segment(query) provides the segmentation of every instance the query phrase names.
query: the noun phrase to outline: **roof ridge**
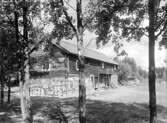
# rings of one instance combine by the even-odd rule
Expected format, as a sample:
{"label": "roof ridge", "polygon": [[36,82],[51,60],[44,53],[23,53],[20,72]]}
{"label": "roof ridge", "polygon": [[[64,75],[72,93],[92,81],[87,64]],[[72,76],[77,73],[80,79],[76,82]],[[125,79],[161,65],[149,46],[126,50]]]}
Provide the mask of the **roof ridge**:
{"label": "roof ridge", "polygon": [[[87,47],[84,48],[87,49],[91,51],[95,52],[101,55],[105,55],[103,56],[110,58],[108,59],[113,59],[108,56],[102,53],[92,49]],[[77,45],[69,42],[63,41],[60,41],[60,45],[61,43],[62,42],[63,42],[67,44],[74,45],[72,46],[77,46]]]}
{"label": "roof ridge", "polygon": [[[85,47],[85,50],[83,55],[86,57],[91,58],[93,59],[102,61],[108,63],[114,64],[118,64],[118,63],[108,56],[98,51],[91,48]],[[76,43],[72,43],[68,41],[65,41],[63,40],[58,43],[60,44],[56,43],[56,40],[54,40],[51,42],[55,45],[59,46],[59,49],[61,46],[61,50],[62,49],[69,52],[69,53],[73,53],[73,54],[77,55],[77,47]]]}

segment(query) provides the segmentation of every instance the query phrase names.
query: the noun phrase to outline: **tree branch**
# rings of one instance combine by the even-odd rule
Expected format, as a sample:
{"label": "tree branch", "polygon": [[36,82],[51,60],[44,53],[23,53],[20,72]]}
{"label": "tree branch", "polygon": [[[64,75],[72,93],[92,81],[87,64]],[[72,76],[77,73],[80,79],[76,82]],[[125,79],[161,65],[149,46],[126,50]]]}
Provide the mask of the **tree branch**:
{"label": "tree branch", "polygon": [[147,38],[149,35],[145,33],[144,34]]}
{"label": "tree branch", "polygon": [[159,34],[160,36],[165,29],[166,29],[167,25],[167,20],[166,20],[163,27],[159,32],[158,34],[157,32],[157,35],[155,35],[156,40],[159,36]]}
{"label": "tree branch", "polygon": [[[42,40],[40,41],[35,45],[28,51],[28,54],[32,54],[31,53],[44,41]],[[6,14],[7,17],[9,21],[11,26],[14,27],[16,26],[14,25],[11,18]],[[24,40],[24,39],[23,35],[19,32],[18,31],[19,35],[19,37],[20,35],[23,40]],[[46,25],[45,23],[41,30],[43,30],[46,26]]]}
{"label": "tree branch", "polygon": [[39,45],[45,41],[43,40],[40,41],[29,50],[28,52],[29,56],[33,51],[37,50],[35,49],[38,48]]}
{"label": "tree branch", "polygon": [[[88,22],[84,24],[83,27],[84,29],[88,23],[91,23],[96,15],[97,14],[93,13],[89,16],[91,16],[89,21],[86,21]],[[102,2],[103,1],[99,1],[96,6],[100,5]]]}
{"label": "tree branch", "polygon": [[72,6],[65,0],[64,0],[67,5],[76,12],[76,9]]}
{"label": "tree branch", "polygon": [[[30,49],[28,52],[30,54],[42,43],[46,40],[42,40],[40,41],[35,45],[31,48]],[[46,24],[45,22],[44,25],[41,30],[43,30],[45,28]]]}
{"label": "tree branch", "polygon": [[158,17],[159,8],[161,0],[155,0],[156,3],[155,4],[156,7],[155,8],[156,11],[155,12],[156,15],[155,20],[156,21]]}
{"label": "tree branch", "polygon": [[[112,1],[111,0],[112,4],[118,4],[116,6],[119,6],[115,8],[117,9],[111,10],[113,11],[109,13],[113,13],[112,14],[116,11],[121,7],[123,7],[126,2],[125,1],[125,0],[120,4],[121,3],[117,3],[117,1],[115,1],[115,3]],[[91,23],[96,15],[94,12],[92,15],[91,13],[91,17],[89,18],[91,18],[88,22],[83,25],[84,29],[88,23]],[[100,5],[103,1],[99,1],[96,5],[96,6]],[[107,2],[109,1],[105,1]],[[109,4],[110,3],[108,3],[108,4]]]}
{"label": "tree branch", "polygon": [[77,32],[77,31],[75,27],[71,21],[71,19],[64,7],[65,7],[64,4],[63,0],[60,0],[61,3],[63,8],[63,12],[66,18],[66,19],[71,27],[76,34]]}
{"label": "tree branch", "polygon": [[[167,16],[167,12],[166,11],[162,18],[161,22],[155,27],[155,31],[157,31],[158,27],[159,29],[160,27],[165,21]],[[157,22],[156,21],[156,23],[157,23]]]}
{"label": "tree branch", "polygon": [[[15,27],[14,23],[13,23],[11,18],[6,14],[6,18],[7,17],[9,21],[11,26],[15,28]],[[24,39],[22,34],[19,32],[18,32],[20,36]]]}

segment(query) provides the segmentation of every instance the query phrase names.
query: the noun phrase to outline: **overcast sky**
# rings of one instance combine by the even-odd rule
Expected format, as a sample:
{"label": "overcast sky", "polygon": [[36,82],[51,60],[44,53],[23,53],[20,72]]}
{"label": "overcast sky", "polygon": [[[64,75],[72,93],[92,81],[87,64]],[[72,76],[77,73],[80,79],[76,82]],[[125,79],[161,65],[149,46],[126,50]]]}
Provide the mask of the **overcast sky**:
{"label": "overcast sky", "polygon": [[[137,64],[138,65],[144,68],[145,69],[149,68],[148,67],[148,40],[143,40],[139,42],[133,41],[129,42],[125,42],[123,48],[124,46],[125,51],[127,52],[129,57],[133,57],[135,60]],[[160,67],[165,66],[164,59],[165,61],[165,55],[166,53],[164,48],[163,47],[160,51],[158,44],[158,42],[155,47],[155,61],[156,67]],[[113,55],[114,57],[114,52],[112,46],[110,45],[107,46],[102,48],[101,49],[100,51],[105,54],[112,57]]]}

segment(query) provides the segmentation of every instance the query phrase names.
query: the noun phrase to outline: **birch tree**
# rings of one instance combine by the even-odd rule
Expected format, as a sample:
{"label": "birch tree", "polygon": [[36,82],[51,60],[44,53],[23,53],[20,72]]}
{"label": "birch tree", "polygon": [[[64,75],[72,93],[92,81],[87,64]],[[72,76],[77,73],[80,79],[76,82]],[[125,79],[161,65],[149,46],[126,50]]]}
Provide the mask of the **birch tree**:
{"label": "birch tree", "polygon": [[[101,7],[106,11],[103,11],[98,14],[97,15],[97,20],[99,16],[103,16],[105,19],[101,20],[100,17],[96,24],[94,25],[99,27],[97,29],[99,36],[98,41],[103,43],[105,44],[108,38],[108,36],[114,37],[109,27],[105,28],[107,26],[112,26],[115,32],[128,41],[135,39],[139,41],[140,41],[141,37],[146,36],[148,36],[149,42],[149,59],[148,57],[149,65],[149,101],[150,119],[150,123],[155,123],[157,118],[156,93],[156,86],[155,81],[156,83],[155,68],[155,41],[159,40],[158,39],[158,38],[163,37],[163,41],[160,41],[160,45],[165,44],[166,44],[165,38],[167,27],[167,4],[165,1],[161,0],[157,0],[141,1],[137,0],[133,1],[116,1],[112,0],[110,1],[106,1],[104,0],[105,5],[104,3]],[[121,11],[117,14],[113,14],[112,12],[114,7],[113,6],[113,2],[118,3],[120,3],[116,5],[121,5],[121,2],[122,3],[126,4],[122,11]],[[149,25],[145,26],[141,23],[148,20],[149,24]],[[125,16],[122,19],[121,16]],[[116,40],[118,39],[117,37]]]}
{"label": "birch tree", "polygon": [[[5,2],[3,7],[5,12],[4,15],[7,21],[6,21],[11,27],[15,29],[15,38],[18,50],[17,52],[19,69],[18,72],[19,72],[20,92],[21,108],[23,120],[24,123],[32,123],[33,121],[32,111],[31,106],[31,100],[29,91],[30,85],[30,80],[29,65],[30,55],[33,51],[37,49],[40,44],[41,43],[45,40],[45,36],[43,30],[44,27],[40,28],[34,27],[32,20],[37,17],[40,18],[40,0],[34,1],[21,0],[23,1],[12,0],[14,1],[9,1]],[[38,37],[37,35],[38,32]]]}
{"label": "birch tree", "polygon": [[[97,40],[97,44],[102,41],[102,42],[106,43],[106,39],[108,39],[109,28],[111,23],[110,22],[111,18],[116,14],[123,11],[123,10],[127,9],[130,3],[125,0],[123,1],[108,1],[102,0],[92,1],[88,1],[89,5],[89,6],[86,7],[86,11],[83,12],[83,2],[82,0],[76,0],[76,1],[72,3],[76,3],[75,7],[70,5],[69,3],[71,3],[69,1],[61,0],[59,1],[51,1],[51,5],[53,10],[52,13],[55,12],[52,16],[56,18],[54,22],[53,23],[57,21],[64,16],[65,20],[63,20],[63,22],[69,24],[65,27],[68,27],[68,32],[71,32],[69,33],[59,31],[61,35],[62,36],[60,40],[64,37],[68,36],[64,34],[67,34],[71,36],[71,38],[75,37],[77,40],[78,57],[79,65],[79,100],[78,98],[79,106],[79,119],[80,123],[85,123],[86,121],[86,90],[85,79],[84,66],[85,68],[84,61],[84,57],[83,53],[84,51],[83,42],[84,44],[83,35],[85,30],[89,30],[90,31],[95,30],[99,30],[96,32],[98,36]],[[69,15],[68,7],[73,10],[76,14],[76,18]],[[103,10],[104,7],[109,7],[107,8],[114,7],[109,11],[106,9]],[[121,44],[118,43],[114,43],[117,44],[117,52]],[[59,30],[58,26],[55,24],[55,30],[57,29]],[[60,14],[55,14],[59,12],[60,12],[64,13],[60,16]],[[62,21],[60,23],[62,26]],[[59,15],[57,16],[54,15]]]}

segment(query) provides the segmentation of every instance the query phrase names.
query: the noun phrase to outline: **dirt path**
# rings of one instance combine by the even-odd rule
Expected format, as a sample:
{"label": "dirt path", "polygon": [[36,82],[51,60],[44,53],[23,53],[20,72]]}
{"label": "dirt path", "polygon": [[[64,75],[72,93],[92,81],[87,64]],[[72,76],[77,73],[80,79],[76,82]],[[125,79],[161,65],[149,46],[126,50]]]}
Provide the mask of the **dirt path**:
{"label": "dirt path", "polygon": [[[88,99],[99,100],[111,102],[115,102],[128,103],[148,103],[149,101],[148,85],[146,84],[139,84],[141,85],[133,86],[122,86],[118,88],[113,89],[101,90],[98,92],[97,92],[94,94],[87,97]],[[165,84],[157,84],[157,104],[160,105],[167,107],[167,85]]]}

